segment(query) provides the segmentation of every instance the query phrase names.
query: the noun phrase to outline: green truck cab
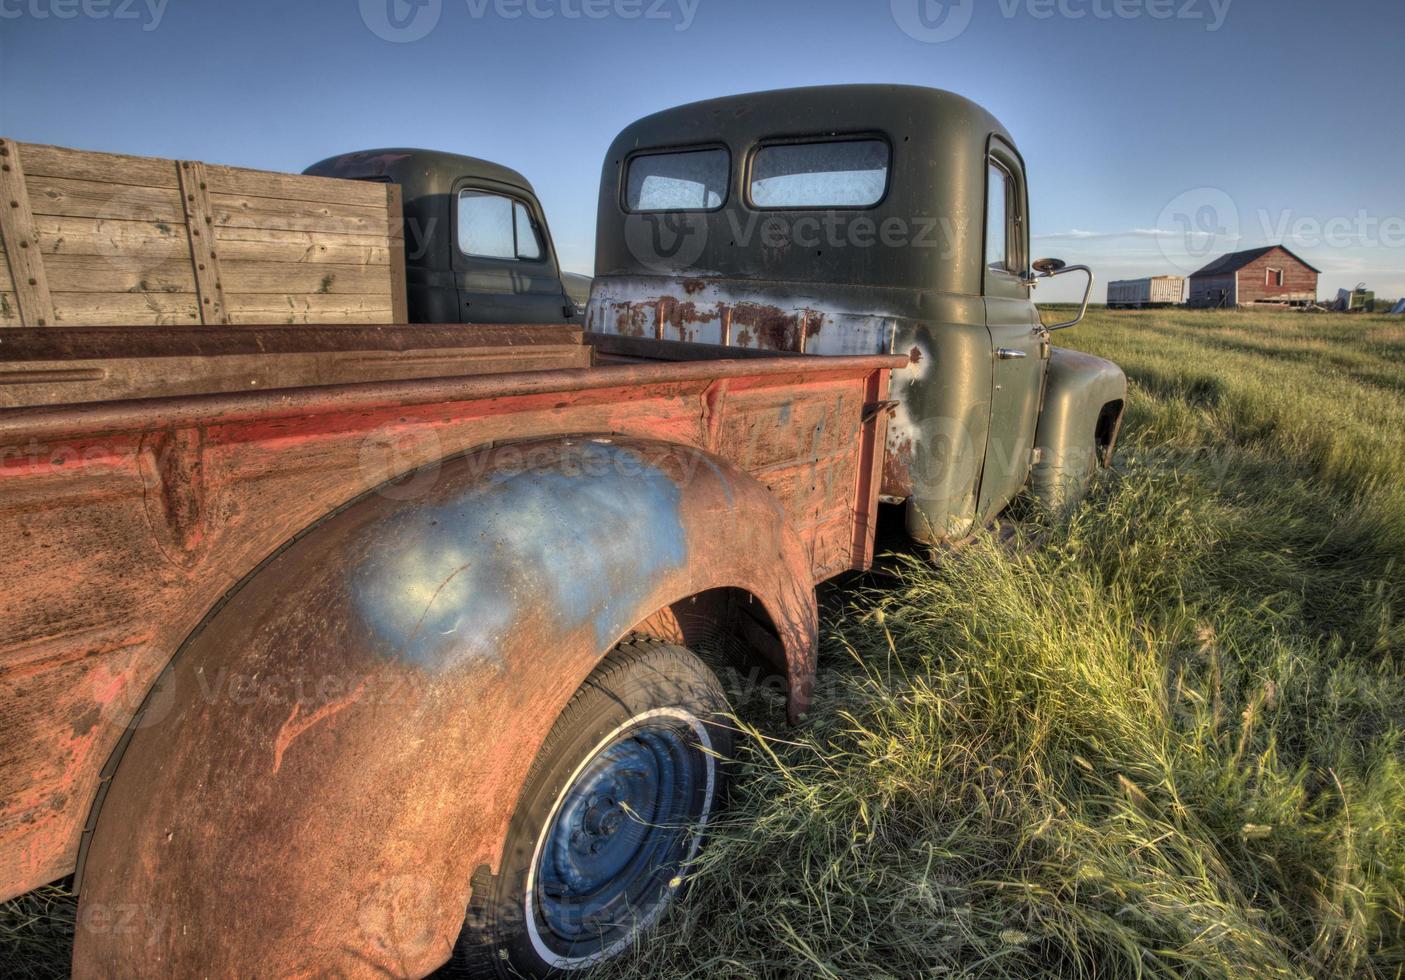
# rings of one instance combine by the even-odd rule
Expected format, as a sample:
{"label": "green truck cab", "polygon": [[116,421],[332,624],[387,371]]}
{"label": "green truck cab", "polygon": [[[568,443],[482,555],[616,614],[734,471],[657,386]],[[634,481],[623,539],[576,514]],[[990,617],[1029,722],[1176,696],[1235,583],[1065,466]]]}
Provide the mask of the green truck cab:
{"label": "green truck cab", "polygon": [[404,222],[406,294],[409,323],[579,323],[589,288],[589,278],[561,271],[545,214],[530,182],[515,170],[482,159],[438,151],[408,148],[385,148],[345,153],[319,162],[302,171],[305,175],[393,183],[401,187]]}
{"label": "green truck cab", "polygon": [[1052,346],[1051,332],[1079,321],[1045,326],[1032,298],[1039,281],[1066,272],[1089,270],[1031,259],[1026,166],[1009,132],[987,111],[961,96],[921,87],[846,84],[727,97],[666,110],[633,123],[616,138],[604,163],[599,200],[596,276],[585,323],[589,332],[718,346],[823,355],[907,353],[909,368],[893,373],[894,416],[889,425],[881,497],[906,506],[908,532],[927,544],[961,540],[989,523],[1026,487],[1038,501],[1057,509],[1081,498],[1095,465],[1110,463],[1127,393],[1124,372],[1107,361]]}

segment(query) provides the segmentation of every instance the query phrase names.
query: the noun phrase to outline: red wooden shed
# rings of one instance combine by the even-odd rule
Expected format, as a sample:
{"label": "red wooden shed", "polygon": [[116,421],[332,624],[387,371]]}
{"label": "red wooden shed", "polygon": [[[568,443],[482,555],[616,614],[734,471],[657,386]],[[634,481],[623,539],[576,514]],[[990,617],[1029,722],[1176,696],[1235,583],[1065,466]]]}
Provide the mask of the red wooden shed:
{"label": "red wooden shed", "polygon": [[1188,306],[1197,308],[1240,307],[1264,304],[1303,306],[1316,302],[1320,271],[1283,246],[1275,245],[1225,255],[1193,274],[1190,279]]}

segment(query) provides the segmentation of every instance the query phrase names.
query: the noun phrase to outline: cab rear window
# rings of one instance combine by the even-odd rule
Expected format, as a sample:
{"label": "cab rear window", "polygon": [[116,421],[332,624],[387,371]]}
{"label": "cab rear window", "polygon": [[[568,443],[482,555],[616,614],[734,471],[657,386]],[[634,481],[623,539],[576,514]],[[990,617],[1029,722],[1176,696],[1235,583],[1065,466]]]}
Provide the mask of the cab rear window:
{"label": "cab rear window", "polygon": [[856,139],[841,141],[811,142],[762,146],[753,156],[750,175],[749,194],[751,203],[758,208],[868,207],[879,202],[886,192],[890,160],[890,148],[885,141],[874,139]]}
{"label": "cab rear window", "polygon": [[708,148],[695,150],[637,155],[630,160],[627,173],[626,206],[630,212],[703,211],[719,209],[726,200],[730,165],[730,153],[724,148]]}

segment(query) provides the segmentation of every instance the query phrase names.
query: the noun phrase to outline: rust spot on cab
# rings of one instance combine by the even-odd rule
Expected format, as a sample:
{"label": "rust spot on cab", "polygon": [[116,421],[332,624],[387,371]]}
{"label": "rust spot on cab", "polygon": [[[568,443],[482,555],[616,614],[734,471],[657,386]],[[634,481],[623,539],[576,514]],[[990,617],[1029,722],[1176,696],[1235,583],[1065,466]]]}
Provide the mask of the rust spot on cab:
{"label": "rust spot on cab", "polygon": [[[734,323],[748,329],[755,342],[755,346],[765,349],[781,351],[799,351],[800,315],[788,312],[778,307],[751,303],[740,303],[735,306],[733,314]],[[739,334],[739,346],[752,346],[752,344],[741,341]]]}

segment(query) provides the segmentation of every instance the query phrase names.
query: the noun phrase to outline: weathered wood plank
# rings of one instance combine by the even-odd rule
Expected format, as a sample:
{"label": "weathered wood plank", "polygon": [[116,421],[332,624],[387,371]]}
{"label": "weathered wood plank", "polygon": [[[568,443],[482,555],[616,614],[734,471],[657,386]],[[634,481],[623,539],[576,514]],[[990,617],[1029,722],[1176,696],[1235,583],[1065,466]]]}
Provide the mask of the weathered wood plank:
{"label": "weathered wood plank", "polygon": [[32,211],[37,215],[45,215],[159,222],[178,222],[183,219],[178,190],[169,188],[157,188],[99,182],[90,180],[30,175],[27,180]]}
{"label": "weathered wood plank", "polygon": [[221,226],[276,230],[294,230],[318,233],[375,235],[383,241],[389,236],[388,220],[384,206],[378,209],[311,202],[298,202],[220,194],[210,194],[215,223]]}
{"label": "weathered wood plank", "polygon": [[0,327],[17,327],[21,326],[18,308],[18,302],[16,294],[12,291],[0,292]]}
{"label": "weathered wood plank", "polygon": [[6,260],[17,301],[21,324],[27,326],[46,326],[54,321],[54,312],[50,299],[43,261],[38,243],[35,221],[26,187],[25,176],[18,144],[0,138],[0,239],[5,242]]}
{"label": "weathered wood plank", "polygon": [[224,324],[229,322],[221,278],[220,264],[213,236],[214,223],[204,165],[198,161],[180,161],[178,169],[185,222],[189,235],[189,245],[199,299],[202,322],[209,324]]}
{"label": "weathered wood plank", "polygon": [[207,174],[211,192],[216,194],[367,207],[383,207],[383,186],[375,183],[261,171],[207,164]]}
{"label": "weathered wood plank", "polygon": [[230,260],[228,249],[222,249],[221,274],[225,289],[229,292],[245,293],[372,294],[383,296],[387,291],[386,269],[378,266],[323,263],[296,265],[277,262],[251,262]]}
{"label": "weathered wood plank", "polygon": [[408,312],[404,233],[403,203],[401,187],[396,184],[386,184],[386,207],[389,220],[389,265],[392,306],[392,318],[394,323],[408,323]]}
{"label": "weathered wood plank", "polygon": [[157,292],[196,293],[195,274],[187,258],[134,255],[88,255],[59,253],[46,256],[45,263],[51,289],[55,292],[129,292],[136,293]]}
{"label": "weathered wood plank", "polygon": [[201,323],[198,296],[190,293],[109,293],[72,292],[53,294],[54,322],[61,326],[196,324]]}
{"label": "weathered wood plank", "polygon": [[[440,350],[347,352],[343,351],[293,352],[270,351],[214,356],[177,356],[88,359],[69,359],[31,364],[11,364],[0,367],[0,409],[157,397],[390,380],[493,374],[520,371],[581,368],[589,366],[589,349],[579,345],[542,345],[518,348],[453,348]],[[338,329],[354,329],[350,324]]]}
{"label": "weathered wood plank", "polygon": [[233,293],[226,295],[232,323],[365,323],[390,322],[392,304],[388,292],[380,295],[320,295],[290,294],[286,295]]}
{"label": "weathered wood plank", "polygon": [[227,298],[229,309],[247,312],[260,310],[274,312],[294,310],[313,313],[320,311],[329,312],[374,310],[383,312],[391,309],[391,299],[387,290],[377,294],[350,294],[340,295],[295,293],[283,294],[261,293],[228,293]]}
{"label": "weathered wood plank", "polygon": [[118,257],[171,258],[189,255],[187,237],[183,223],[93,220],[40,215],[35,219],[40,250],[44,256],[62,254]]}
{"label": "weathered wood plank", "polygon": [[278,313],[262,310],[243,312],[231,311],[231,324],[241,325],[256,324],[277,324],[281,325],[302,324],[354,325],[390,323],[391,311],[389,306],[379,310],[343,311],[312,313],[289,311]]}
{"label": "weathered wood plank", "polygon": [[386,240],[377,236],[349,235],[316,235],[310,232],[265,230],[242,228],[216,228],[215,239],[220,254],[223,260],[257,261],[289,263],[328,263],[342,265],[386,266],[391,261],[391,253]]}
{"label": "weathered wood plank", "polygon": [[170,160],[71,149],[41,144],[22,143],[28,171],[33,176],[69,178],[150,187],[179,188]]}

